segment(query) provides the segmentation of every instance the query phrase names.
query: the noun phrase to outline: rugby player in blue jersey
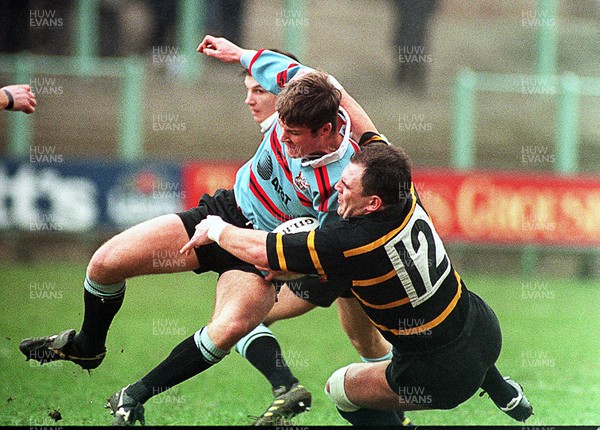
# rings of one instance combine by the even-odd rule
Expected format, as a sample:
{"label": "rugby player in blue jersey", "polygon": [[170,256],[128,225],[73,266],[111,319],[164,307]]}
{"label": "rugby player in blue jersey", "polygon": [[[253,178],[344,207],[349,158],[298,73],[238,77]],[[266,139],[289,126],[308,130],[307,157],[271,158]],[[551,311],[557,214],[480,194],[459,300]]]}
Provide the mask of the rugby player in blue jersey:
{"label": "rugby player in blue jersey", "polygon": [[[235,228],[217,217],[208,217],[197,226],[195,235],[180,251],[185,254],[195,247],[215,242],[234,255],[259,267],[318,275],[322,278],[339,280],[335,287],[346,286],[359,301],[373,324],[393,346],[393,359],[388,362],[351,364],[334,372],[327,382],[326,391],[343,417],[354,425],[384,426],[397,424],[396,410],[452,409],[469,399],[480,388],[487,392],[497,407],[515,420],[524,421],[532,415],[533,410],[520,385],[509,378],[503,378],[495,365],[500,353],[502,341],[499,321],[487,303],[467,287],[452,265],[441,240],[413,185],[410,161],[404,152],[371,134],[371,142],[354,155],[337,185],[339,204],[337,212],[343,218],[311,232],[285,234]],[[325,282],[322,289],[332,287]]]}
{"label": "rugby player in blue jersey", "polygon": [[[95,253],[89,264],[84,285],[84,320],[80,331],[68,330],[56,335],[24,340],[19,347],[27,357],[44,363],[60,359],[72,361],[86,369],[92,369],[101,364],[106,352],[105,344],[108,328],[123,302],[126,279],[137,275],[193,270],[199,273],[211,270],[219,273],[214,314],[207,325],[179,344],[165,360],[139,381],[122,389],[110,398],[109,405],[115,417],[115,424],[131,424],[144,420],[143,404],[151,397],[207,369],[224,358],[243,337],[264,320],[273,305],[275,293],[271,283],[264,280],[258,270],[225,252],[217,246],[207,246],[190,255],[183,256],[181,263],[164,267],[153,264],[156,249],[171,255],[182,247],[193,234],[195,225],[208,215],[218,215],[241,227],[272,228],[287,219],[306,214],[315,214],[323,220],[336,204],[334,178],[328,183],[321,178],[314,193],[306,186],[298,192],[289,184],[291,172],[302,172],[299,157],[311,158],[308,168],[324,172],[323,166],[336,163],[357,148],[350,140],[351,128],[349,115],[339,108],[341,91],[330,84],[326,76],[316,74],[303,83],[304,76],[298,79],[303,89],[314,87],[313,94],[327,97],[313,105],[303,120],[301,114],[292,119],[293,126],[280,134],[282,141],[274,143],[283,126],[278,122],[269,129],[259,151],[250,162],[260,167],[257,181],[251,168],[241,169],[236,180],[236,191],[219,190],[213,196],[203,195],[198,207],[182,213],[161,216],[135,226],[112,238]],[[282,411],[282,418],[301,412],[309,405],[294,396],[303,394],[301,387],[291,386],[291,410]],[[264,58],[254,54],[253,59],[257,67],[268,67],[268,63],[291,61],[285,56],[278,57],[266,50]],[[359,108],[344,91],[347,108],[351,112]],[[312,131],[307,135],[298,135],[300,124]],[[289,157],[285,144],[292,146],[295,152]],[[359,124],[357,130],[371,128],[370,124]],[[285,158],[290,170],[280,163]],[[306,143],[307,152],[297,145]],[[271,178],[265,178],[267,172],[276,174]],[[252,195],[243,192],[252,188]]]}

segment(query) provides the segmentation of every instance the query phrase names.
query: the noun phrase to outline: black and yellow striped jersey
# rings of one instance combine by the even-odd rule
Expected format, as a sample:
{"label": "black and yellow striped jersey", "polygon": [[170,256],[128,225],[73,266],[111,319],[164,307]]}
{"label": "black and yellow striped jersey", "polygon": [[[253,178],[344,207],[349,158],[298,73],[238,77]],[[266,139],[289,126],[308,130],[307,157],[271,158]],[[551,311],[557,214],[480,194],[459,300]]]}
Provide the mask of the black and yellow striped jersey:
{"label": "black and yellow striped jersey", "polygon": [[[324,279],[336,280],[335,284],[338,289],[342,284],[350,288],[372,322],[390,342],[403,352],[430,351],[453,341],[462,331],[468,310],[468,292],[458,273],[453,269],[443,244],[412,185],[410,197],[404,204],[392,205],[380,211],[364,216],[337,221],[317,230],[306,233],[286,234],[270,233],[267,238],[267,249],[270,268],[277,270],[286,270],[302,273],[317,273]],[[322,287],[327,288],[329,283],[324,282]]]}

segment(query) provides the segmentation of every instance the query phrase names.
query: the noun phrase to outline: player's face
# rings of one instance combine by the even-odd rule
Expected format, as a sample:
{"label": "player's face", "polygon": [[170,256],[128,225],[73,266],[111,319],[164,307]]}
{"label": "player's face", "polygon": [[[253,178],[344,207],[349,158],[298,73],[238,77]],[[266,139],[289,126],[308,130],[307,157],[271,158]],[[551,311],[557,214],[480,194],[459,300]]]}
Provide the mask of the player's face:
{"label": "player's face", "polygon": [[358,165],[350,162],[343,171],[340,181],[334,186],[338,193],[338,206],[337,213],[344,218],[352,216],[358,216],[367,214],[368,212],[365,208],[371,204],[373,196],[365,196],[363,193],[362,182],[362,178],[364,167]]}
{"label": "player's face", "polygon": [[279,123],[281,132],[280,139],[286,146],[287,155],[293,158],[300,158],[312,155],[323,155],[332,151],[325,147],[326,137],[331,133],[331,123],[326,124],[314,133],[310,128],[303,126],[286,126],[280,119]]}
{"label": "player's face", "polygon": [[273,114],[276,110],[275,106],[277,100],[277,96],[268,92],[259,85],[255,79],[247,75],[244,80],[244,82],[247,92],[246,98],[244,102],[250,109],[252,113],[254,121],[260,124],[263,121]]}

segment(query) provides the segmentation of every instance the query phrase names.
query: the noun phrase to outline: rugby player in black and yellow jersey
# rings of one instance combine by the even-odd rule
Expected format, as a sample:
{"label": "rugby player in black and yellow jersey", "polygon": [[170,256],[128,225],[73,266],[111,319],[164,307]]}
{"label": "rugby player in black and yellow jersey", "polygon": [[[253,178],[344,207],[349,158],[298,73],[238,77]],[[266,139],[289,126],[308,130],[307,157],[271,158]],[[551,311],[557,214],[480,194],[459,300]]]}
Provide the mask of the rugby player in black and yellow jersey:
{"label": "rugby player in black and yellow jersey", "polygon": [[[403,151],[383,142],[372,142],[355,155],[336,186],[339,193],[339,221],[315,231],[285,235],[237,228],[225,223],[218,217],[207,219],[197,226],[195,235],[181,252],[214,240],[224,249],[248,262],[274,270],[318,274],[324,279],[341,279],[359,301],[372,322],[393,346],[394,358],[389,362],[352,364],[334,372],[327,382],[326,391],[344,418],[354,425],[386,424],[386,410],[451,409],[466,401],[480,388],[487,392],[498,407],[514,419],[524,422],[533,412],[519,384],[502,376],[495,365],[501,350],[501,333],[499,323],[492,309],[477,295],[469,290],[452,265],[441,241],[412,183],[410,161]],[[371,141],[382,140],[376,135],[370,134]]]}

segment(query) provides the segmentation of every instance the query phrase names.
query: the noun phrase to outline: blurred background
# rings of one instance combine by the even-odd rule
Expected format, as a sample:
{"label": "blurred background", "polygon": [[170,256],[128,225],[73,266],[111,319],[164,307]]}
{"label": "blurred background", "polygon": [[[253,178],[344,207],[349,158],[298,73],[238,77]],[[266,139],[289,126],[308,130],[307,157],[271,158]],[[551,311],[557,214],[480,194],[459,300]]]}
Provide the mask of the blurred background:
{"label": "blurred background", "polygon": [[85,263],[100,243],[112,234],[151,217],[194,206],[202,193],[232,185],[236,169],[253,154],[260,134],[244,103],[245,91],[239,67],[203,58],[194,51],[206,33],[225,37],[246,48],[280,48],[294,53],[304,63],[335,75],[393,144],[403,146],[414,160],[414,181],[457,267],[485,273],[521,273],[525,278],[538,276],[598,278],[600,270],[600,2],[593,0],[468,1],[354,0],[254,0],[234,1],[204,0],[142,1],[132,0],[0,1],[0,84],[29,83],[39,102],[34,115],[4,112],[0,116],[0,261],[8,263],[58,259]]}

